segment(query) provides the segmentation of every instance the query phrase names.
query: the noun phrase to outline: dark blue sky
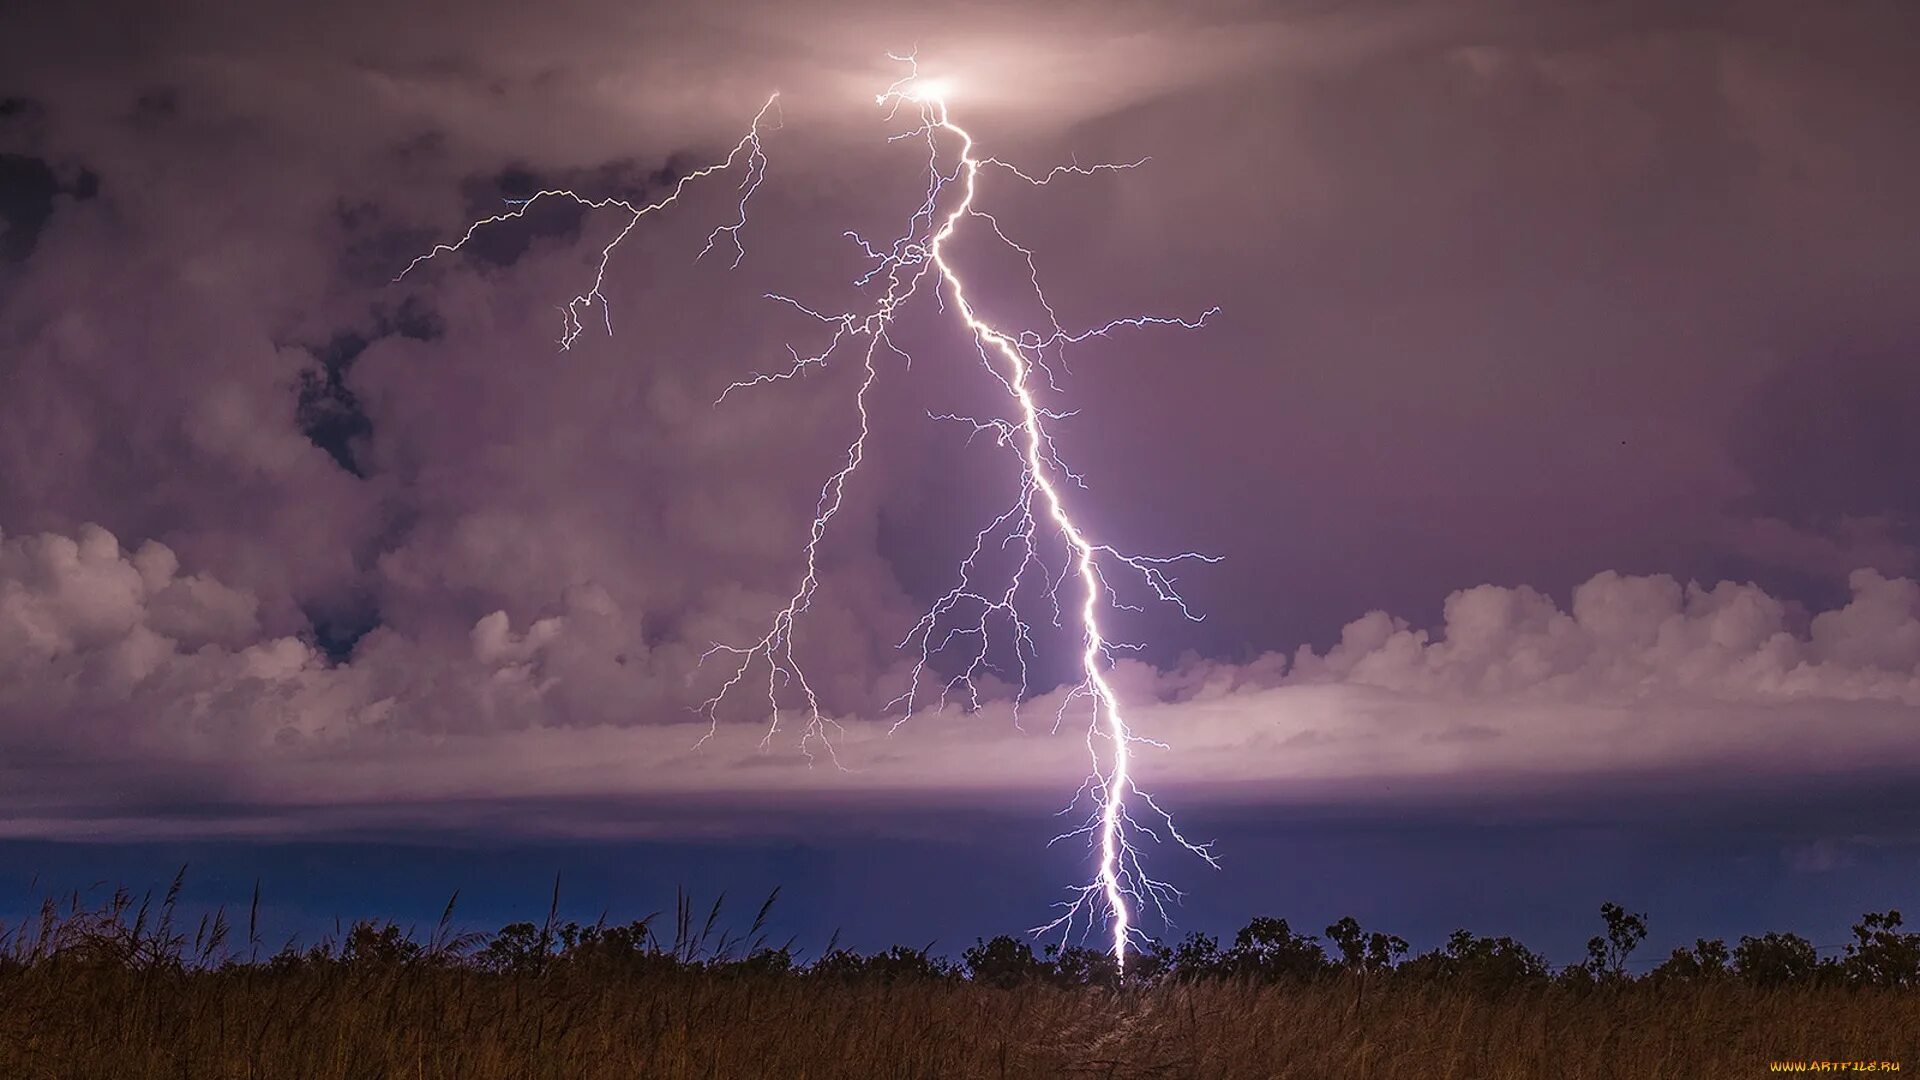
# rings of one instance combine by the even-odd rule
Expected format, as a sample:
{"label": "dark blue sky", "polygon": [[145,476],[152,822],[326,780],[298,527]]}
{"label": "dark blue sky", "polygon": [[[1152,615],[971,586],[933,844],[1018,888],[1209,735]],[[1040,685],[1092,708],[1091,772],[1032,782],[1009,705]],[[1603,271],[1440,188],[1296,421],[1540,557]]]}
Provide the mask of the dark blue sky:
{"label": "dark blue sky", "polygon": [[[1638,962],[1650,963],[1694,939],[1788,930],[1837,948],[1861,912],[1913,905],[1915,847],[1910,789],[1898,780],[1814,784],[1783,776],[1705,810],[1700,798],[1640,797],[1632,810],[1549,799],[1523,807],[1495,804],[1354,809],[1187,806],[1182,823],[1195,835],[1218,838],[1224,865],[1218,873],[1178,866],[1188,899],[1176,912],[1176,936],[1195,930],[1227,937],[1254,914],[1276,915],[1313,934],[1344,914],[1407,938],[1417,950],[1435,947],[1455,928],[1517,937],[1561,964],[1580,960],[1604,899],[1650,914],[1652,930]],[[1045,817],[970,810],[963,816],[894,810],[867,835],[850,838],[843,814],[818,813],[789,825],[814,837],[691,841],[510,841],[480,830],[309,841],[181,841],[81,844],[11,841],[0,846],[1,886],[14,919],[28,907],[23,898],[113,882],[159,893],[186,864],[188,905],[244,910],[260,881],[263,937],[274,948],[293,935],[310,945],[357,916],[388,918],[423,930],[437,923],[454,889],[460,926],[489,929],[513,920],[544,921],[557,873],[563,920],[630,919],[672,909],[676,889],[688,889],[702,910],[724,891],[732,928],[742,929],[770,890],[780,888],[769,935],[812,955],[834,934],[855,949],[928,944],[951,956],[980,936],[1023,931],[1058,894],[1066,861],[1033,842],[1051,824]],[[1870,820],[1883,832],[1833,842],[1831,827]]]}

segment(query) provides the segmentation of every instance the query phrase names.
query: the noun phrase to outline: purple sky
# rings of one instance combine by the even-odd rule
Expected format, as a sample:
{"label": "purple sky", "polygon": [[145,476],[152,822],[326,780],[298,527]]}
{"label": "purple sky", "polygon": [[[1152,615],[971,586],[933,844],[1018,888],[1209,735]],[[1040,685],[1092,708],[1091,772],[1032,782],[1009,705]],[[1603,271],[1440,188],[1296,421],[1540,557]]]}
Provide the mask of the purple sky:
{"label": "purple sky", "polygon": [[[850,306],[860,261],[841,230],[884,235],[914,198],[923,163],[872,105],[895,48],[960,83],[952,106],[990,153],[1031,165],[1152,158],[1140,170],[990,194],[1005,226],[1028,243],[1064,323],[1222,308],[1202,332],[1146,331],[1083,347],[1062,380],[1061,450],[1086,477],[1085,519],[1129,549],[1220,554],[1181,579],[1204,624],[1156,607],[1115,621],[1147,648],[1115,673],[1140,730],[1175,747],[1140,757],[1145,782],[1186,805],[1375,807],[1399,799],[1539,806],[1548,792],[1711,789],[1732,806],[1742,778],[1920,777],[1920,425],[1915,10],[1909,3],[1557,4],[1446,1],[1420,4],[904,6],[786,4],[693,15],[619,4],[313,7],[39,5],[12,15],[0,56],[0,835],[16,840],[326,836],[348,827],[442,828],[484,817],[509,834],[604,838],[786,835],[790,808],[854,800],[863,831],[913,801],[1042,807],[1065,798],[1083,771],[1080,740],[1014,730],[1005,698],[886,731],[905,663],[894,649],[1009,490],[1004,458],[925,413],[972,405],[971,360],[927,311],[910,323],[917,363],[884,370],[871,457],[830,542],[803,652],[837,718],[850,772],[815,767],[743,707],[697,752],[708,643],[753,640],[792,585],[814,498],[851,430],[851,365],[710,404],[727,384],[817,344],[816,326],[761,293]],[[647,199],[726,150],[771,90],[785,105],[737,267],[693,256],[729,211],[730,185],[699,188],[619,249],[607,289],[613,326],[558,352],[559,313],[619,218],[541,211],[392,284],[412,256],[542,185]],[[1864,811],[1794,846],[1893,843]]]}

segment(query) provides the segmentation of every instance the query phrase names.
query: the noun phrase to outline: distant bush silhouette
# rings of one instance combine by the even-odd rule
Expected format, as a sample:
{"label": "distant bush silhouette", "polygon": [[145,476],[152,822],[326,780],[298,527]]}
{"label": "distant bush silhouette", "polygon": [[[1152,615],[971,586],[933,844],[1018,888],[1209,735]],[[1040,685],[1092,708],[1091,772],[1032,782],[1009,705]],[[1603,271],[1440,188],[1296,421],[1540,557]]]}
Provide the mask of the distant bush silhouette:
{"label": "distant bush silhouette", "polygon": [[961,970],[947,961],[930,955],[930,947],[917,950],[896,946],[887,950],[869,955],[841,948],[831,949],[816,960],[808,969],[809,973],[818,977],[848,981],[873,981],[887,984],[898,982],[947,980],[960,977]]}
{"label": "distant bush silhouette", "polygon": [[1326,935],[1340,951],[1340,966],[1350,973],[1367,974],[1391,970],[1409,948],[1408,943],[1400,937],[1379,932],[1366,933],[1352,916],[1347,916],[1326,928]]}
{"label": "distant bush silhouette", "polygon": [[1240,977],[1264,981],[1301,981],[1323,974],[1328,968],[1328,961],[1316,937],[1293,932],[1284,918],[1260,917],[1254,919],[1236,935],[1234,945],[1225,955],[1224,960],[1230,974]]}
{"label": "distant bush silhouette", "polygon": [[1172,951],[1170,967],[1174,978],[1184,981],[1223,977],[1225,971],[1217,938],[1197,932],[1188,934]]}
{"label": "distant bush silhouette", "polygon": [[1891,987],[1907,987],[1920,985],[1920,933],[1901,933],[1902,917],[1897,909],[1882,913],[1868,913],[1851,929],[1856,939],[1846,947],[1846,956],[1840,965],[1847,980],[1855,984]]}
{"label": "distant bush silhouette", "polygon": [[1491,990],[1505,990],[1548,981],[1551,968],[1544,958],[1510,937],[1482,937],[1460,928],[1452,933],[1444,947],[1415,957],[1402,964],[1397,970],[1410,978],[1432,981],[1458,981]]}
{"label": "distant bush silhouette", "polygon": [[468,1078],[678,1076],[1112,1076],[1433,1075],[1436,1060],[1456,1075],[1666,1075],[1684,1045],[1689,1075],[1747,1076],[1770,1057],[1824,1054],[1834,1031],[1847,1031],[1850,1052],[1896,1059],[1920,1024],[1920,942],[1896,910],[1864,914],[1838,957],[1791,933],[1698,941],[1638,975],[1633,955],[1648,935],[1646,917],[1609,902],[1585,959],[1558,971],[1517,940],[1456,930],[1441,947],[1410,957],[1406,940],[1342,917],[1315,938],[1277,917],[1253,918],[1228,943],[1197,932],[1172,945],[1141,940],[1122,969],[1103,948],[1002,936],[978,940],[955,963],[924,947],[862,953],[833,943],[810,961],[764,935],[771,896],[742,934],[725,929],[721,900],[698,911],[683,893],[671,913],[621,923],[560,921],[557,891],[544,921],[510,923],[490,935],[456,930],[452,904],[424,935],[390,921],[357,921],[314,943],[262,950],[254,908],[242,939],[221,911],[183,921],[178,879],[161,900],[117,891],[98,904],[44,902],[37,917],[0,928],[0,1076],[297,1076],[328,1080],[419,1074]]}
{"label": "distant bush silhouette", "polygon": [[1285,919],[1259,916],[1238,932],[1231,947],[1223,950],[1217,938],[1199,933],[1190,934],[1165,955],[1164,969],[1177,979],[1185,981],[1228,978],[1259,982],[1302,981],[1327,973],[1332,968],[1316,937],[1295,933]]}
{"label": "distant bush silhouette", "polygon": [[533,974],[543,969],[550,958],[549,942],[538,926],[528,922],[517,922],[501,927],[475,956],[476,964],[486,970],[510,974]]}
{"label": "distant bush silhouette", "polygon": [[962,963],[969,979],[979,983],[1006,988],[1041,979],[1051,974],[1049,966],[1036,957],[1029,943],[1007,935],[1001,935],[987,941],[980,941],[963,953]]}
{"label": "distant bush silhouette", "polygon": [[1676,948],[1669,958],[1651,972],[1649,977],[1657,981],[1683,981],[1694,982],[1728,978],[1731,974],[1731,954],[1723,939],[1697,939],[1691,948]]}
{"label": "distant bush silhouette", "polygon": [[350,965],[399,965],[417,962],[423,957],[426,949],[398,926],[390,922],[381,924],[363,921],[353,924],[348,931],[339,955],[340,962]]}
{"label": "distant bush silhouette", "polygon": [[954,962],[924,948],[895,947],[868,954],[830,945],[810,962],[762,932],[777,892],[760,905],[745,934],[721,930],[723,897],[699,913],[685,893],[677,897],[669,934],[658,914],[620,924],[558,922],[558,886],[546,921],[509,923],[492,933],[455,932],[451,901],[437,928],[423,938],[392,921],[359,921],[310,946],[292,942],[263,957],[253,919],[248,920],[245,955],[236,954],[224,910],[203,917],[191,935],[177,922],[180,877],[157,902],[119,889],[91,908],[74,896],[63,906],[43,903],[38,919],[0,930],[0,976],[58,966],[139,971],[199,971],[249,968],[282,975],[339,968],[372,971],[443,966],[496,977],[548,977],[565,971],[640,977],[692,971],[746,979],[804,976],[824,982],[894,984],[960,982],[1000,989],[1039,985],[1070,989],[1210,982],[1281,985],[1356,979],[1383,986],[1444,984],[1488,993],[1554,985],[1575,992],[1611,986],[1698,984],[1720,980],[1764,988],[1825,985],[1898,989],[1920,988],[1920,933],[1905,930],[1901,911],[1868,912],[1854,925],[1843,955],[1824,959],[1809,939],[1781,931],[1741,937],[1731,949],[1723,939],[1699,939],[1638,974],[1632,956],[1648,935],[1648,918],[1610,901],[1599,908],[1606,931],[1589,939],[1585,960],[1556,971],[1544,957],[1513,938],[1456,930],[1437,948],[1411,956],[1407,940],[1344,917],[1325,927],[1324,938],[1299,932],[1283,917],[1252,918],[1225,947],[1215,936],[1192,932],[1172,946],[1144,939],[1130,952],[1124,970],[1104,948],[1054,942],[1038,952],[1030,941],[1006,934],[978,940]]}
{"label": "distant bush silhouette", "polygon": [[[1118,986],[1122,980],[1122,969],[1110,952],[1079,946],[1060,947],[1051,944],[1046,951],[1046,963],[1051,969],[1052,981],[1061,986]],[[1136,981],[1146,976],[1137,963],[1132,974]]]}
{"label": "distant bush silhouette", "polygon": [[1781,986],[1808,983],[1821,973],[1821,966],[1816,947],[1805,938],[1789,933],[1768,932],[1758,937],[1743,936],[1734,951],[1734,970],[1741,979],[1760,986]]}

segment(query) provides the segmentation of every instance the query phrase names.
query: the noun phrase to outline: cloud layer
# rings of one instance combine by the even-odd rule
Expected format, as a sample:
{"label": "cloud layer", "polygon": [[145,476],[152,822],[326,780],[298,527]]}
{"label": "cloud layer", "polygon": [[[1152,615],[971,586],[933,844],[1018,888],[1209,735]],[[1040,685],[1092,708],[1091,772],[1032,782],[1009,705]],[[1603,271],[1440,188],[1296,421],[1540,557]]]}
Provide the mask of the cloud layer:
{"label": "cloud layer", "polygon": [[[221,829],[266,812],[342,808],[359,824],[396,824],[444,803],[588,797],[630,799],[752,795],[803,799],[912,790],[956,797],[1043,797],[1084,766],[1072,716],[1055,732],[1061,691],[1025,703],[1016,719],[1010,698],[921,716],[895,733],[889,716],[846,714],[837,744],[844,771],[761,745],[761,728],[732,724],[703,746],[706,722],[627,712],[637,680],[609,655],[631,639],[604,593],[578,592],[564,611],[518,626],[501,610],[477,618],[462,640],[425,641],[382,627],[366,637],[349,663],[333,663],[306,640],[262,634],[258,598],[203,574],[183,574],[172,550],[151,541],[129,553],[105,530],[89,526],[73,538],[48,533],[0,542],[0,734],[16,752],[11,777],[13,832],[85,832],[88,818],[165,810],[98,779],[219,778],[205,796],[227,800],[228,813],[183,829]],[[1920,765],[1914,732],[1920,698],[1920,583],[1858,571],[1847,604],[1809,615],[1749,584],[1701,585],[1605,572],[1576,588],[1566,609],[1530,587],[1481,586],[1448,596],[1443,623],[1429,632],[1381,611],[1349,622],[1335,646],[1235,664],[1193,659],[1167,670],[1124,661],[1115,677],[1139,728],[1173,747],[1144,753],[1146,777],[1191,797],[1366,801],[1398,783],[1405,792],[1492,794],[1549,780],[1589,785],[1649,774],[1844,775]]]}

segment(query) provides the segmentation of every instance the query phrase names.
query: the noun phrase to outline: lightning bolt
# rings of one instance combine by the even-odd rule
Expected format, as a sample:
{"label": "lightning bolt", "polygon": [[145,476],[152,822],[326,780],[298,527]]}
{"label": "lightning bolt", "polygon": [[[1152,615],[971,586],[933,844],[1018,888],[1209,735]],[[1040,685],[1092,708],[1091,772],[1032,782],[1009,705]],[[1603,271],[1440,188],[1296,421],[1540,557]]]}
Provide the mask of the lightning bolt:
{"label": "lightning bolt", "polygon": [[520,219],[542,201],[568,201],[590,211],[617,208],[628,213],[628,220],[603,247],[589,287],[562,306],[563,328],[558,342],[562,349],[570,349],[584,331],[583,316],[598,306],[609,336],[612,332],[611,313],[602,290],[614,252],[644,219],[678,202],[690,185],[709,176],[741,167],[736,220],[713,228],[696,259],[706,257],[724,238],[736,250],[733,264],[736,268],[746,255],[740,236],[747,223],[748,203],[765,178],[767,162],[762,145],[762,128],[771,113],[778,119],[778,93],[771,95],[754,117],[748,131],[722,160],[683,175],[668,194],[653,203],[638,203],[613,197],[592,198],[567,189],[542,190],[527,198],[504,200],[510,209],[471,223],[456,242],[439,244],[412,260],[393,280],[399,282],[424,262],[462,250],[481,230],[489,226]]}
{"label": "lightning bolt", "polygon": [[[817,750],[838,765],[833,739],[841,727],[826,711],[795,651],[797,630],[820,588],[819,554],[865,456],[872,427],[870,397],[888,357],[910,364],[912,356],[892,337],[897,318],[917,296],[928,294],[965,326],[983,368],[1004,393],[1009,415],[980,418],[930,413],[933,419],[961,423],[1010,451],[1018,467],[1015,500],[976,534],[953,587],[925,612],[899,645],[917,652],[904,690],[889,703],[896,731],[932,700],[936,711],[958,697],[969,711],[983,705],[977,683],[995,649],[1011,650],[1020,683],[1012,701],[1016,726],[1021,702],[1031,698],[1029,661],[1039,655],[1024,605],[1044,596],[1054,627],[1070,617],[1080,634],[1079,679],[1066,693],[1051,725],[1054,732],[1083,709],[1090,771],[1060,815],[1085,814],[1048,844],[1084,838],[1095,857],[1093,880],[1070,889],[1056,917],[1033,931],[1068,936],[1104,923],[1118,965],[1142,938],[1135,911],[1150,904],[1163,916],[1180,891],[1145,872],[1139,838],[1175,844],[1215,867],[1209,844],[1190,842],[1132,773],[1135,747],[1166,745],[1132,731],[1109,676],[1118,651],[1140,647],[1111,639],[1100,618],[1107,609],[1133,610],[1108,577],[1130,579],[1195,622],[1170,573],[1178,563],[1218,561],[1195,551],[1166,556],[1131,555],[1091,537],[1072,514],[1065,488],[1086,486],[1060,457],[1049,424],[1076,415],[1041,403],[1059,392],[1054,370],[1067,348],[1123,330],[1156,327],[1198,329],[1219,312],[1213,307],[1191,318],[1134,314],[1074,332],[1065,329],[1043,291],[1034,251],[1011,238],[978,198],[987,171],[1033,186],[1140,167],[1146,162],[1059,165],[1037,174],[977,151],[974,136],[952,119],[944,93],[921,79],[915,56],[889,56],[909,70],[875,98],[891,123],[905,113],[919,122],[889,141],[923,140],[928,153],[925,197],[892,241],[877,246],[854,232],[845,233],[871,264],[853,283],[877,298],[864,311],[828,313],[782,293],[766,296],[824,327],[825,344],[804,354],[789,346],[786,366],[731,383],[719,396],[802,377],[846,354],[855,354],[862,373],[853,400],[858,422],[840,464],[822,484],[802,551],[805,570],[762,637],[745,645],[713,644],[700,661],[726,656],[731,665],[718,689],[697,708],[710,719],[704,743],[718,731],[718,709],[763,668],[769,721],[762,743],[770,746],[790,709],[800,714],[799,749],[812,760]],[[710,233],[703,257],[724,237],[740,260],[748,201],[766,175],[760,129],[778,96],[769,100],[725,160],[685,176],[670,194],[652,205],[585,197],[571,191],[546,191],[471,225],[458,242],[436,246],[409,266],[458,250],[482,227],[518,218],[541,198],[567,199],[592,210],[616,207],[630,214],[625,227],[604,247],[591,286],[566,304],[561,347],[570,347],[582,332],[584,313],[607,305],[601,291],[613,253],[644,217],[676,202],[691,181],[741,166],[739,216]],[[1023,261],[1032,295],[1046,320],[1041,329],[1003,327],[980,314],[947,247],[965,227],[980,228]],[[1000,585],[977,582],[994,552],[1012,552],[1015,566]],[[934,659],[962,640],[972,643],[957,674],[940,679]],[[1063,603],[1062,592],[1071,582],[1077,595]]]}

